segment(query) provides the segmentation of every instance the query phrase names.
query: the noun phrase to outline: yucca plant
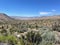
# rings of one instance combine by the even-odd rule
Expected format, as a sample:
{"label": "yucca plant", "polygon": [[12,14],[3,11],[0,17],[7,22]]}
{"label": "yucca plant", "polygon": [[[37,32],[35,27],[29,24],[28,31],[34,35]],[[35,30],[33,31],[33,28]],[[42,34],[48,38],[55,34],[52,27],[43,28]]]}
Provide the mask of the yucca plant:
{"label": "yucca plant", "polygon": [[30,31],[32,32],[28,32],[26,35],[26,38],[22,37],[24,41],[24,45],[26,45],[27,42],[27,45],[37,45],[42,41],[42,37],[41,36],[38,32],[36,34],[34,31]]}

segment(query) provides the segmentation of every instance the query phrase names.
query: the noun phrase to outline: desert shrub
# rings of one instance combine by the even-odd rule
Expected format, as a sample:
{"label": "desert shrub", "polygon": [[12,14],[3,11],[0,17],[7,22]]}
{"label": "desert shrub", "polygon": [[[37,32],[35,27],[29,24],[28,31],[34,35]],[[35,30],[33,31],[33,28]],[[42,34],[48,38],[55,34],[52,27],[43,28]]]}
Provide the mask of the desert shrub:
{"label": "desert shrub", "polygon": [[0,32],[1,34],[6,36],[8,34],[6,29],[2,29]]}
{"label": "desert shrub", "polygon": [[24,41],[21,37],[20,42],[20,44],[18,45],[25,45],[24,42]]}
{"label": "desert shrub", "polygon": [[10,33],[10,34],[14,34],[13,33],[18,31],[16,27],[13,27],[9,29]]}
{"label": "desert shrub", "polygon": [[50,31],[52,30],[48,27],[44,26],[40,28],[39,27],[39,32],[41,35],[41,36],[45,34],[45,33]]}
{"label": "desert shrub", "polygon": [[8,42],[10,45],[14,45],[17,44],[17,38],[16,37],[12,35],[8,35],[7,38]]}
{"label": "desert shrub", "polygon": [[55,36],[53,32],[51,31],[44,33],[43,38],[44,40],[49,41],[53,41],[54,43],[55,39]]}
{"label": "desert shrub", "polygon": [[15,36],[11,35],[6,36],[2,35],[0,35],[0,43],[8,43],[10,45],[16,45],[18,42],[17,38]]}
{"label": "desert shrub", "polygon": [[4,42],[3,43],[7,41],[7,40],[6,36],[0,35],[0,42]]}
{"label": "desert shrub", "polygon": [[25,28],[18,31],[21,33],[23,33],[28,31],[29,30]]}
{"label": "desert shrub", "polygon": [[38,45],[54,45],[56,44],[50,41],[48,41],[42,40],[42,42]]}
{"label": "desert shrub", "polygon": [[42,41],[42,37],[41,36],[38,32],[36,34],[34,31],[30,31],[32,32],[28,32],[26,35],[26,38],[22,37],[24,41],[24,44],[28,43],[26,44],[28,45],[32,45],[36,44],[37,45]]}
{"label": "desert shrub", "polygon": [[55,22],[52,26],[52,30],[55,31],[56,31],[60,32],[60,23],[59,22]]}
{"label": "desert shrub", "polygon": [[48,28],[42,27],[44,28],[40,28],[39,32],[40,32],[42,39],[42,43],[41,41],[39,45],[54,45],[55,43],[55,33],[49,28]]}

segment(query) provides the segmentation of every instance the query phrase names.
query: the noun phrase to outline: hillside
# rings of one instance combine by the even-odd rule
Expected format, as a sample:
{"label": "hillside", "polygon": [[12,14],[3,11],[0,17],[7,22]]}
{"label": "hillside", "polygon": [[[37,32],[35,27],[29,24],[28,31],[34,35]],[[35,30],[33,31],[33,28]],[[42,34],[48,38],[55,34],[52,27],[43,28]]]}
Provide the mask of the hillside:
{"label": "hillside", "polygon": [[2,13],[0,13],[0,23],[8,23],[11,22],[9,23],[16,21],[14,19],[10,17],[6,14]]}

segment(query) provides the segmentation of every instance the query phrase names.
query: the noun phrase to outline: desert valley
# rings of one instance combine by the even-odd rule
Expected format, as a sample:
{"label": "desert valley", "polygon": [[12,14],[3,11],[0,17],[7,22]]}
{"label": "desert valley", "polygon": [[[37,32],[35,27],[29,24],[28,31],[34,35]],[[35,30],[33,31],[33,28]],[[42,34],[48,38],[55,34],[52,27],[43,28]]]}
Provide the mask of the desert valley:
{"label": "desert valley", "polygon": [[13,16],[15,17],[11,16],[6,15],[8,14],[0,13],[0,45],[60,45],[60,16],[58,15],[51,16],[37,17],[19,17]]}

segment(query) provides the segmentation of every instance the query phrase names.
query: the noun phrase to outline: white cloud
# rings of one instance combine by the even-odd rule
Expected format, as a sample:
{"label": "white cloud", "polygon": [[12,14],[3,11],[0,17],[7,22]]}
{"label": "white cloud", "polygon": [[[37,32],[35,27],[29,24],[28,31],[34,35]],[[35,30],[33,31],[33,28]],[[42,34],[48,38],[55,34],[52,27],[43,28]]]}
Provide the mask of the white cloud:
{"label": "white cloud", "polygon": [[51,10],[54,12],[57,10],[53,9]]}
{"label": "white cloud", "polygon": [[47,15],[53,13],[51,12],[40,12],[40,15]]}

